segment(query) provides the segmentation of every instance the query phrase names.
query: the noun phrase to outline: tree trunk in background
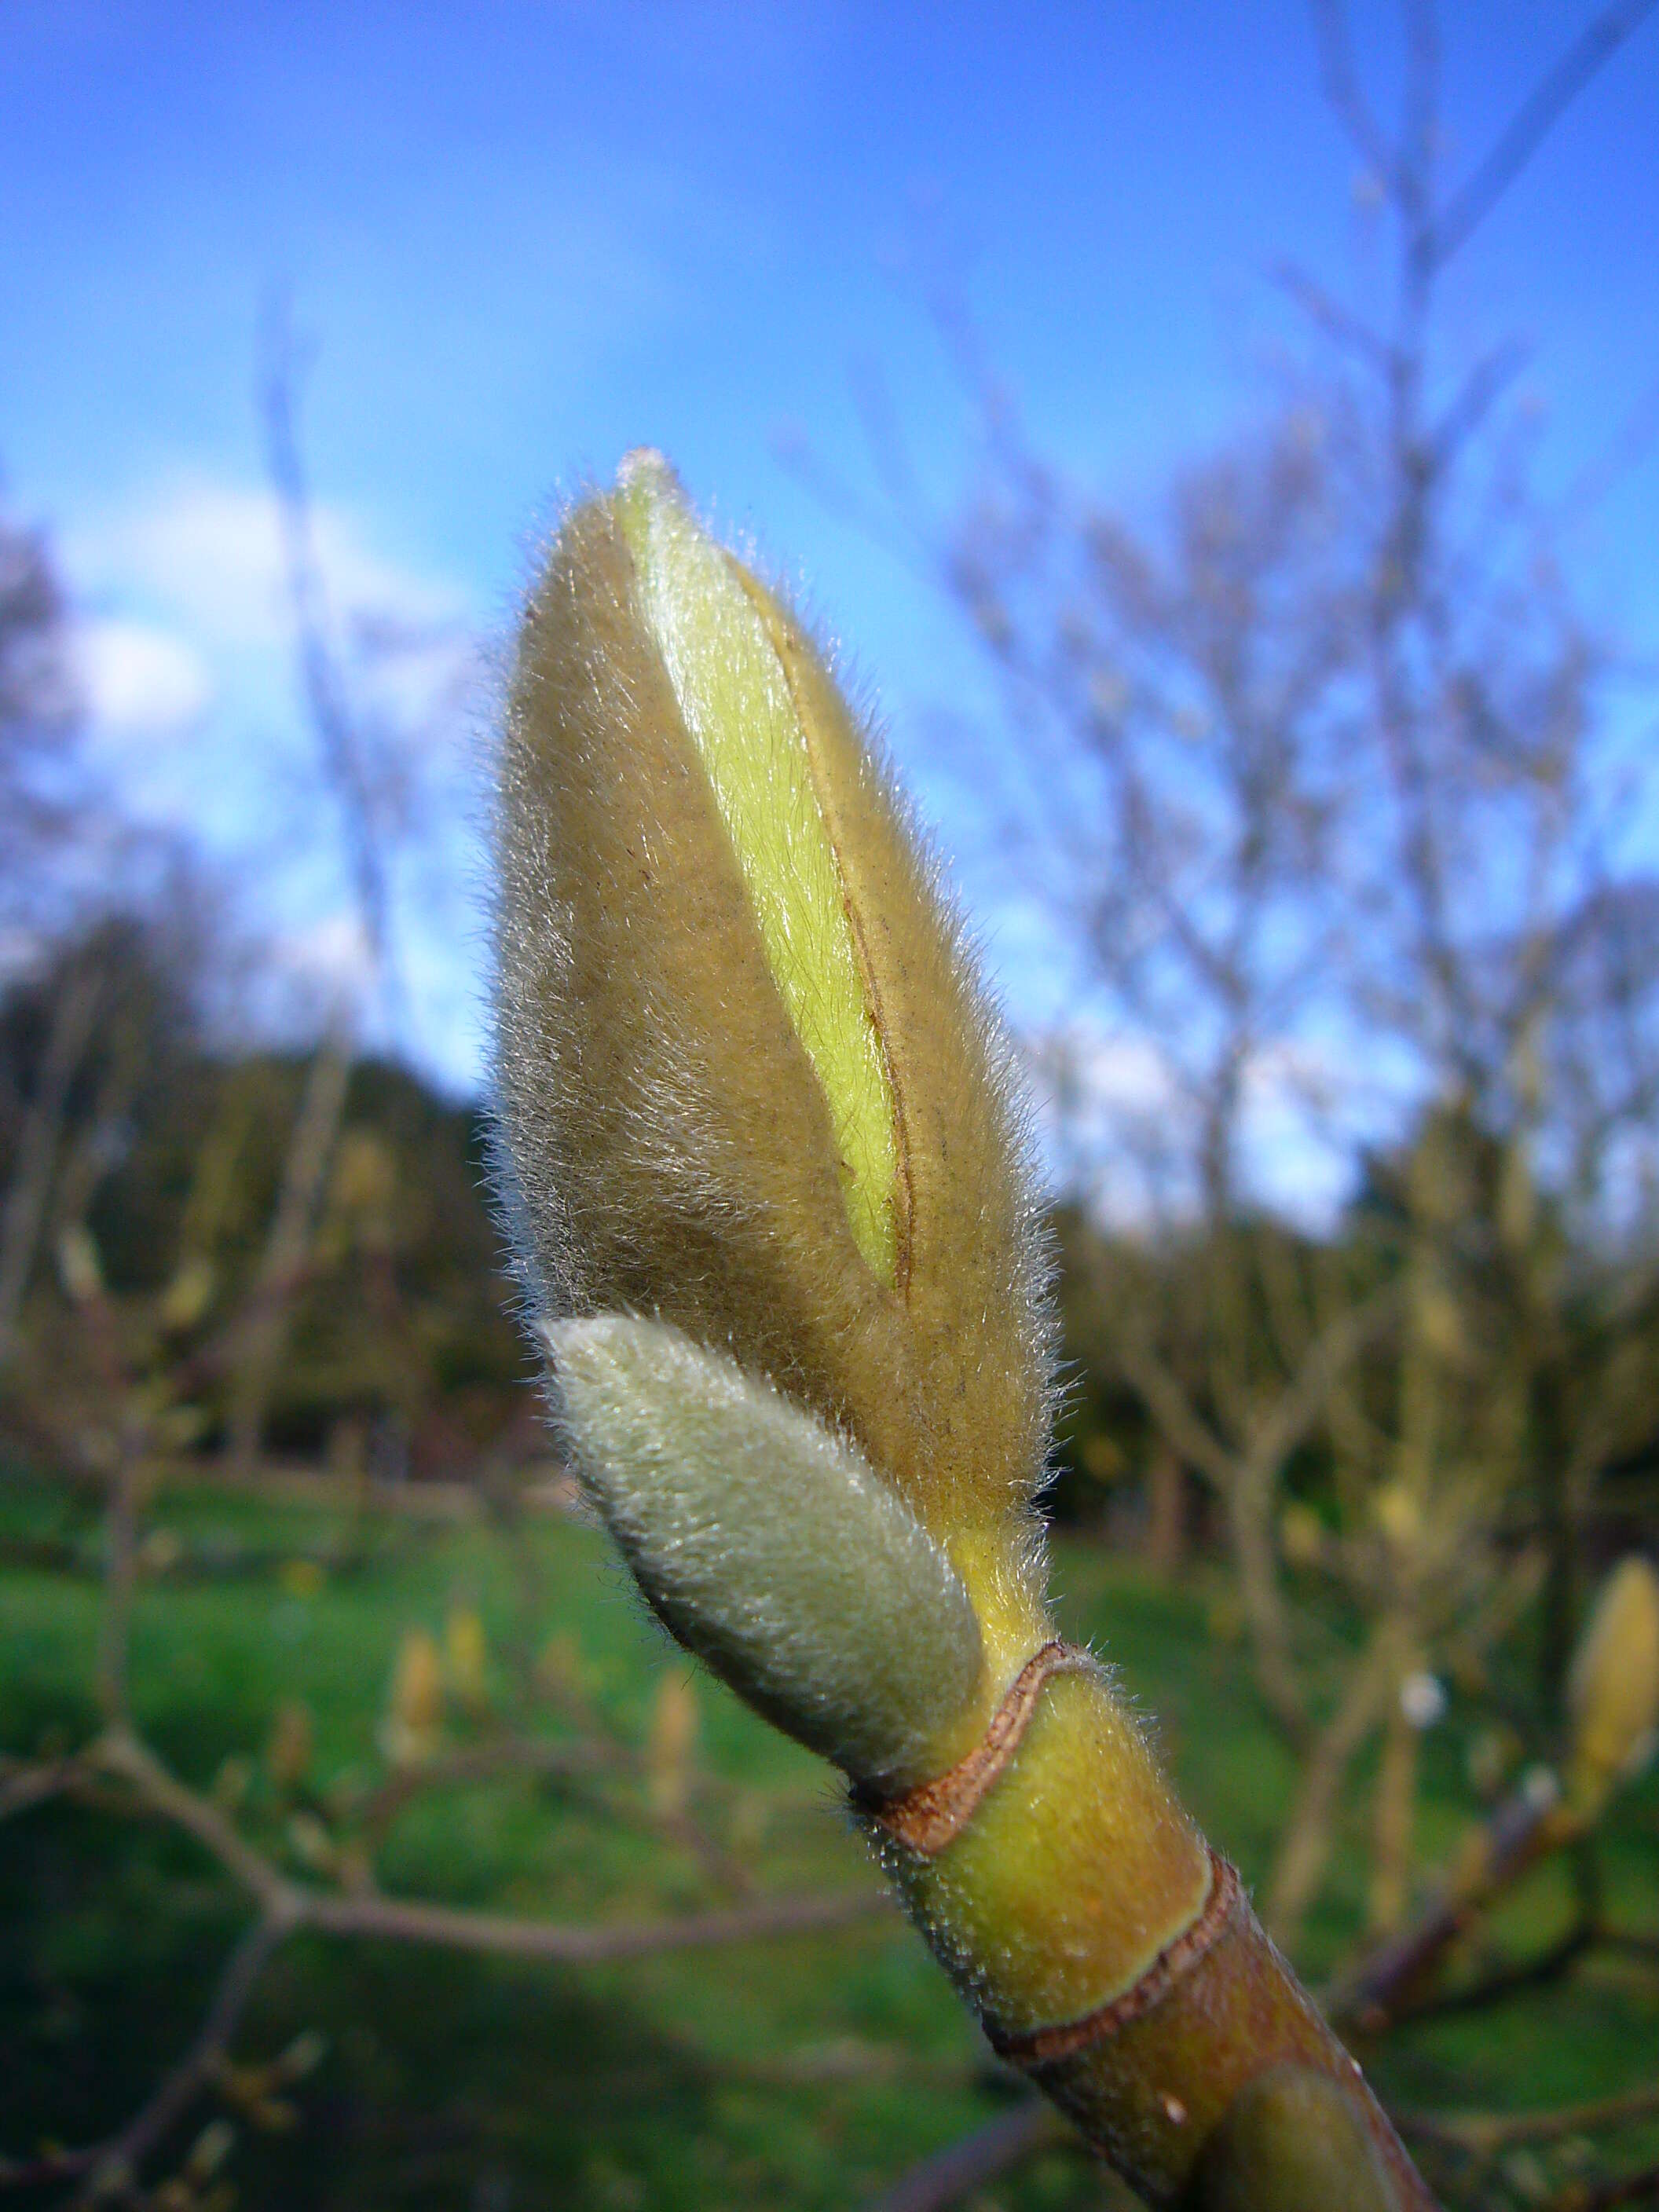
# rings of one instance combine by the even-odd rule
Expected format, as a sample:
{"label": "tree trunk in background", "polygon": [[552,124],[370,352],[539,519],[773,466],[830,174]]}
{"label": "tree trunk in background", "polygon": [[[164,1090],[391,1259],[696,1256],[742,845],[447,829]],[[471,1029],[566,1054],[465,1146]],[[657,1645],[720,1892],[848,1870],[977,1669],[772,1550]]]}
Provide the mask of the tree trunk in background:
{"label": "tree trunk in background", "polygon": [[102,994],[100,975],[95,967],[82,966],[71,972],[58,998],[39,1083],[26,1118],[0,1224],[0,1368],[9,1359],[51,1192],[69,1093],[89,1038]]}
{"label": "tree trunk in background", "polygon": [[1370,1930],[1376,1936],[1393,1936],[1403,1923],[1409,1904],[1418,1763],[1418,1734],[1404,1708],[1399,1679],[1390,1686],[1374,1815],[1374,1861],[1369,1901]]}
{"label": "tree trunk in background", "polygon": [[1178,1455],[1166,1444],[1158,1444],[1147,1476],[1147,1503],[1146,1555],[1149,1565],[1162,1577],[1174,1579],[1184,1566],[1187,1547],[1185,1468]]}
{"label": "tree trunk in background", "polygon": [[234,1472],[246,1476],[257,1466],[271,1391],[286,1345],[293,1304],[313,1240],[322,1191],[345,1110],[352,1061],[337,1037],[322,1044],[311,1063],[290,1138],[278,1201],[252,1297],[232,1394],[229,1455]]}

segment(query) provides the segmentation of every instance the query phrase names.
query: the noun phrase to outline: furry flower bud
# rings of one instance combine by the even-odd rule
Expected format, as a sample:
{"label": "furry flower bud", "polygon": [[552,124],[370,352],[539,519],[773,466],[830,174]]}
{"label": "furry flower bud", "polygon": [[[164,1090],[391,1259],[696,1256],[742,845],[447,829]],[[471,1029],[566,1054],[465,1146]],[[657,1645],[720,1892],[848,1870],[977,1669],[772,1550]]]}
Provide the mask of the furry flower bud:
{"label": "furry flower bud", "polygon": [[1042,1601],[1028,1509],[1046,1450],[1049,1358],[1037,1218],[1005,1074],[1005,1049],[900,808],[819,652],[775,595],[702,528],[660,457],[641,453],[624,464],[617,489],[570,511],[526,610],[506,723],[498,836],[498,1099],[504,1138],[502,1180],[534,1304],[543,1316],[647,1315],[730,1353],[848,1437],[956,1562],[1003,1660],[1018,1661],[1040,1636]]}

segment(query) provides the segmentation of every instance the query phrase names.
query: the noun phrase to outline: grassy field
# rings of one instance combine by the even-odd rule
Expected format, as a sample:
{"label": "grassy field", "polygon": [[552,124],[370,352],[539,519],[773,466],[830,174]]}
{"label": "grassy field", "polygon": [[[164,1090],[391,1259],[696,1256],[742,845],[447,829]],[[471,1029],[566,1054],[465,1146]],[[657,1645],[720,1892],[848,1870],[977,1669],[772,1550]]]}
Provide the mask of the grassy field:
{"label": "grassy field", "polygon": [[[243,2207],[555,2208],[846,2207],[1005,2106],[1009,2089],[918,1942],[880,1911],[839,1931],[581,1970],[343,1938],[295,1940],[270,1966],[236,2042],[239,2058],[263,2061],[314,2030],[324,2052],[263,2126],[243,2119],[228,2171]],[[586,1528],[541,1516],[513,1528],[356,1522],[318,1508],[233,1504],[208,1489],[178,1489],[157,1501],[133,1632],[136,1715],[157,1750],[189,1781],[235,1803],[247,1832],[301,1874],[324,1827],[344,1835],[387,1771],[381,1741],[396,1657],[407,1632],[476,1613],[485,1631],[484,1701],[452,1708],[445,1741],[481,1747],[504,1722],[556,1740],[583,1698],[628,1744],[649,1743],[665,1675],[690,1674],[627,1596],[602,1541]],[[210,1863],[176,1836],[82,1807],[54,1806],[0,1826],[0,2150],[94,2136],[125,2115],[191,2036],[246,1906]],[[640,1918],[726,1902],[698,1856],[652,1818],[646,1778],[623,1776],[608,1811],[554,1777],[514,1775],[417,1794],[386,1827],[375,1869],[386,1891],[573,1922]],[[1250,1695],[1240,1651],[1225,1636],[1224,1586],[1205,1571],[1175,1592],[1089,1547],[1061,1544],[1057,1574],[1067,1632],[1095,1638],[1147,1710],[1192,1804],[1250,1880],[1263,1875],[1294,1778]],[[1554,2105],[1607,2094],[1653,2075],[1659,2058],[1659,2003],[1651,1976],[1609,1959],[1543,1994],[1401,2035],[1375,2064],[1383,2094],[1419,2107]],[[97,1528],[73,1493],[14,1480],[0,1486],[0,1742],[21,1754],[81,1742],[95,1724],[89,1686],[98,1610]],[[873,1888],[873,1875],[821,1771],[698,1676],[696,1790],[710,1832],[762,1893]],[[1623,1925],[1659,1930],[1659,1790],[1650,1782],[1624,1802],[1605,1850],[1611,1911]],[[1113,2202],[1096,2172],[1064,2150],[1043,2154],[980,2198],[981,2211]],[[1425,1851],[1444,1851],[1468,1813],[1457,1707],[1425,1745]],[[1304,1961],[1315,1974],[1335,1961],[1357,1923],[1364,1879],[1359,1808]],[[1565,1881],[1547,1869],[1514,1899],[1503,1933],[1527,1943],[1565,1922]],[[279,1785],[266,1750],[283,1705],[304,1705],[313,1741],[303,1775]],[[1518,2203],[1529,2184],[1522,2159],[1510,2176]]]}

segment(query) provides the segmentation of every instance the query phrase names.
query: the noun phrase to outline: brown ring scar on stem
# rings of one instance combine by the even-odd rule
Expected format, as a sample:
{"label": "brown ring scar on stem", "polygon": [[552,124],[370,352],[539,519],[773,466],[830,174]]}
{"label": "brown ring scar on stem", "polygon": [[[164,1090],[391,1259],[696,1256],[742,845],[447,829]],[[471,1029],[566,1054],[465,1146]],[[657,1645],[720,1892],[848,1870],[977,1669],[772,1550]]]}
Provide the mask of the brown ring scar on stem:
{"label": "brown ring scar on stem", "polygon": [[[1047,1681],[1057,1674],[1091,1670],[1097,1663],[1090,1653],[1054,1638],[1040,1648],[1018,1673],[981,1742],[945,1773],[885,1803],[864,1803],[861,1808],[906,1848],[923,1857],[936,1856],[962,1832],[1015,1755]],[[1076,2021],[1018,2034],[1007,2034],[987,2019],[985,2031],[999,2055],[1012,2065],[1032,2069],[1067,2058],[1115,2034],[1155,2008],[1205,1957],[1241,1906],[1243,1894],[1238,1875],[1229,1862],[1210,1848],[1211,1877],[1205,1901],[1195,1917],[1163,1948],[1129,1987]]]}
{"label": "brown ring scar on stem", "polygon": [[1077,2021],[1012,2036],[998,2030],[992,2021],[984,2021],[986,2033],[998,2055],[1011,2064],[1028,2070],[1067,2058],[1111,2037],[1154,2008],[1187,1973],[1200,1963],[1225,1929],[1242,1901],[1242,1887],[1234,1867],[1212,1849],[1210,1852],[1212,1878],[1208,1894],[1198,1917],[1170,1942],[1128,1989]]}
{"label": "brown ring scar on stem", "polygon": [[896,1798],[881,1802],[855,1796],[857,1806],[912,1852],[924,1858],[936,1856],[962,1832],[1017,1752],[1046,1681],[1055,1674],[1093,1670],[1097,1663],[1090,1653],[1056,1638],[1044,1644],[1023,1666],[1005,1696],[980,1743],[947,1771]]}

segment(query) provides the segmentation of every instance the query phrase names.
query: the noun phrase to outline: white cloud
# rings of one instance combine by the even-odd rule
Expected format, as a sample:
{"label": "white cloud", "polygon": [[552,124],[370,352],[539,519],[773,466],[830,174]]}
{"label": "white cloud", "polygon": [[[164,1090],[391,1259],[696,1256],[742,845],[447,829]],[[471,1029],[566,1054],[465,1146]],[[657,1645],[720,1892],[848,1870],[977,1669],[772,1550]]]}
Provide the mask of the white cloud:
{"label": "white cloud", "polygon": [[441,750],[465,763],[466,741],[486,695],[487,666],[476,639],[461,629],[441,625],[427,635],[406,638],[364,656],[355,673],[354,695],[365,711],[385,718],[399,731],[401,745],[411,758],[420,756],[432,767],[431,742],[436,739]]}
{"label": "white cloud", "polygon": [[359,999],[369,990],[375,978],[375,964],[360,917],[343,908],[278,935],[272,948],[278,971],[287,983],[331,1005]]}
{"label": "white cloud", "polygon": [[1181,1100],[1175,1070],[1167,1054],[1151,1038],[1125,1035],[1103,1036],[1075,1025],[1058,1042],[1063,1066],[1080,1098],[1097,1109],[1139,1115],[1168,1115],[1176,1110]]}
{"label": "white cloud", "polygon": [[[1060,1182],[1087,1189],[1102,1216],[1121,1226],[1137,1226],[1189,1213],[1198,1203],[1203,1129],[1199,1096],[1170,1043],[1146,1033],[1077,1021],[1038,1039],[1032,1052],[1042,1133]],[[1275,1039],[1257,1048],[1244,1068],[1237,1125],[1239,1168],[1246,1188],[1287,1217],[1315,1230],[1329,1224],[1351,1189],[1358,1149],[1397,1127],[1412,1095],[1408,1087],[1386,1088],[1376,1054],[1347,1054],[1316,1037]]]}
{"label": "white cloud", "polygon": [[[277,503],[270,490],[187,473],[162,481],[137,501],[68,531],[64,538],[64,563],[81,587],[103,600],[145,605],[164,613],[193,643],[209,653],[286,650],[292,636]],[[453,623],[465,613],[463,596],[455,586],[388,558],[372,547],[360,525],[342,507],[318,501],[309,514],[317,563],[331,605],[342,615],[364,610],[412,625]]]}
{"label": "white cloud", "polygon": [[[141,494],[73,521],[59,539],[64,570],[83,608],[82,672],[102,762],[120,804],[139,820],[195,835],[212,855],[234,867],[251,847],[268,867],[273,824],[313,811],[312,836],[331,834],[332,815],[319,805],[316,754],[298,679],[278,503],[269,489],[176,470],[155,478]],[[347,696],[380,786],[402,792],[403,817],[441,820],[460,811],[451,786],[465,768],[465,735],[474,718],[478,660],[461,587],[385,554],[344,508],[319,500],[309,512],[315,562]]]}
{"label": "white cloud", "polygon": [[190,642],[172,631],[134,619],[112,616],[82,624],[76,639],[78,672],[90,714],[98,727],[118,738],[155,738],[184,730],[196,723],[212,701],[214,687],[207,668]]}
{"label": "white cloud", "polygon": [[0,985],[9,986],[34,972],[50,956],[51,945],[47,938],[40,932],[15,926],[0,930]]}

